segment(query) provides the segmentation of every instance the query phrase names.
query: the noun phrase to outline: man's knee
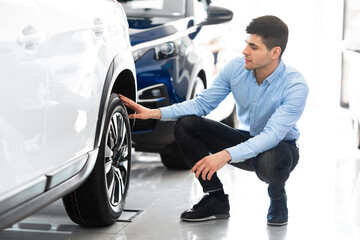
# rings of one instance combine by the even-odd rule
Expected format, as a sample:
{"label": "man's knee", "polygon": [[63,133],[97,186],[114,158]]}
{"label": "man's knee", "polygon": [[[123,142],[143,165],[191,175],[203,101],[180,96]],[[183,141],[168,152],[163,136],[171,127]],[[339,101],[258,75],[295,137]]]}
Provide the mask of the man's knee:
{"label": "man's knee", "polygon": [[176,139],[177,139],[185,134],[188,134],[192,132],[196,129],[197,122],[199,121],[199,117],[195,116],[185,116],[177,120],[174,127],[174,134]]}
{"label": "man's knee", "polygon": [[260,154],[259,156],[255,158],[253,163],[255,171],[260,179],[268,183],[277,184],[284,184],[286,181],[288,179],[293,162],[293,157],[291,149],[284,143],[280,143],[278,146],[270,150]]}

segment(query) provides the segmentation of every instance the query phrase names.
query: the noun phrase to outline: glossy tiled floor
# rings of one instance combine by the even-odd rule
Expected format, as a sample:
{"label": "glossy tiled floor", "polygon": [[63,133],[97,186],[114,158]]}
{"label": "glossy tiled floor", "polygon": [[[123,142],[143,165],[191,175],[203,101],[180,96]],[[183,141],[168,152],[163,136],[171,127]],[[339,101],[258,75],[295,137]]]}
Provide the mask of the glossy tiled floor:
{"label": "glossy tiled floor", "polygon": [[219,174],[223,181],[226,192],[230,195],[231,211],[231,219],[196,223],[187,223],[179,220],[180,213],[202,197],[201,189],[191,173],[187,171],[169,171],[162,166],[157,155],[134,154],[134,159],[131,183],[126,208],[144,211],[132,223],[118,222],[108,228],[87,229],[76,226],[67,216],[60,201],[53,204],[15,225],[0,232],[0,239],[24,239],[85,240],[100,239],[104,240],[181,239],[195,240],[243,239],[293,240],[300,239],[360,239],[360,153],[353,147],[351,139],[352,134],[347,111],[340,109],[330,111],[310,104],[299,126],[303,129],[300,143],[301,160],[287,184],[289,212],[289,224],[284,227],[267,227],[265,220],[268,203],[266,184],[260,182],[253,173],[241,171],[230,166],[221,169]]}

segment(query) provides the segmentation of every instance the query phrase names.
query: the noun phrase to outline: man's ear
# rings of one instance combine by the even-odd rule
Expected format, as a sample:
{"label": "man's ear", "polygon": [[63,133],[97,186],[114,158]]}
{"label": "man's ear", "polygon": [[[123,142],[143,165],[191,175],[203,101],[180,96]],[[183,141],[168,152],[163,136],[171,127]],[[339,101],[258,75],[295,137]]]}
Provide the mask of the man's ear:
{"label": "man's ear", "polygon": [[272,50],[272,57],[273,59],[277,59],[280,58],[281,52],[281,50],[282,52],[281,47],[277,46],[278,47],[274,47]]}

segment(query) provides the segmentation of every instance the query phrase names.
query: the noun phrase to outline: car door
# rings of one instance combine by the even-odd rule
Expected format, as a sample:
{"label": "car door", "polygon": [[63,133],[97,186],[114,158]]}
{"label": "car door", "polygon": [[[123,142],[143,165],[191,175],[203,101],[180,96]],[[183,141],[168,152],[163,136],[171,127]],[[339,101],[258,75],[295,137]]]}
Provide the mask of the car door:
{"label": "car door", "polygon": [[93,149],[101,94],[108,69],[116,53],[120,51],[120,45],[125,40],[120,38],[125,36],[124,28],[119,27],[120,23],[127,24],[122,14],[122,9],[116,7],[117,2],[109,0],[95,0],[91,1],[81,0],[36,0],[39,6],[46,23],[46,33],[48,37],[48,43],[49,53],[48,58],[49,70],[49,107],[46,117],[47,142],[45,147],[48,153],[53,153],[50,160],[52,164],[49,170],[54,169],[68,161]]}
{"label": "car door", "polygon": [[[15,198],[5,203],[3,200],[17,192],[37,179],[44,183],[43,171],[47,168],[47,163],[40,160],[41,146],[44,140],[44,125],[47,97],[46,90],[48,83],[47,78],[48,74],[46,60],[47,50],[45,45],[46,39],[42,18],[39,10],[33,0],[22,1],[18,0],[0,0],[0,27],[1,31],[0,44],[0,167],[0,198],[1,204],[0,211],[16,202]],[[27,194],[36,194],[37,190]]]}

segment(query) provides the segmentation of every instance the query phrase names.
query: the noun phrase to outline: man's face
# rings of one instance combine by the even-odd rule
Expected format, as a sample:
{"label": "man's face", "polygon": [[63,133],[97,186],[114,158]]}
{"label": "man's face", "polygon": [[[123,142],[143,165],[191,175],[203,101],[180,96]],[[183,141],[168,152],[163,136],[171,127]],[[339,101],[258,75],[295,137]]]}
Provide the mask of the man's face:
{"label": "man's face", "polygon": [[243,51],[243,53],[245,57],[245,68],[248,70],[260,70],[260,69],[265,67],[271,62],[272,58],[272,50],[268,50],[267,48],[262,41],[261,37],[255,34],[250,34],[246,40],[246,46]]}

